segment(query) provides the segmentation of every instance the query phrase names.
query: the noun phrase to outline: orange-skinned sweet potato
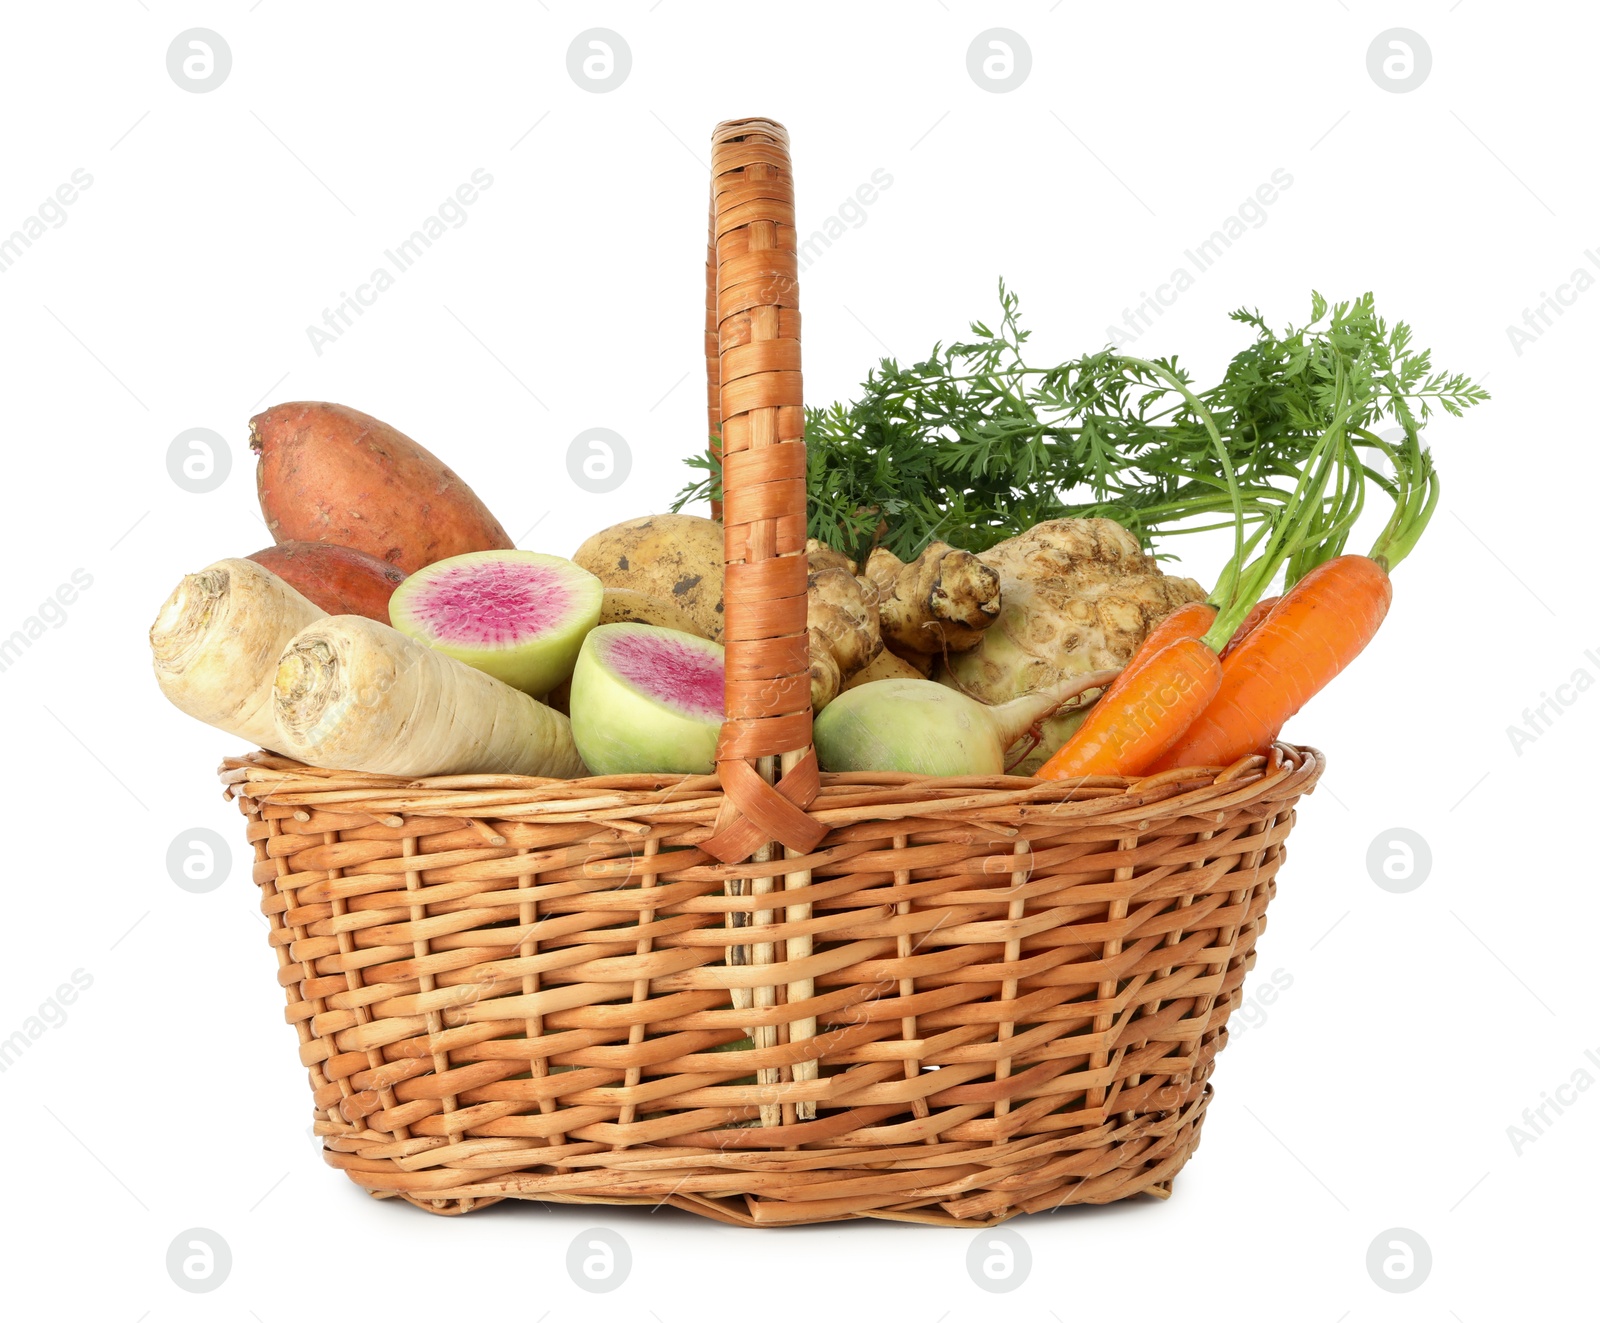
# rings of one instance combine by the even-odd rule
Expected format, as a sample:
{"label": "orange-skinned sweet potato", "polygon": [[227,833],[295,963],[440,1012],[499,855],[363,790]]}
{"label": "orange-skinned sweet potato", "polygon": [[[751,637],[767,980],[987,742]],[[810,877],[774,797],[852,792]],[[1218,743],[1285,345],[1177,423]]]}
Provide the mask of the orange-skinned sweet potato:
{"label": "orange-skinned sweet potato", "polygon": [[275,542],[314,541],[349,547],[394,564],[409,574],[437,560],[471,551],[509,549],[515,546],[501,525],[466,484],[433,454],[389,425],[353,409],[333,403],[295,402],[276,405],[250,420],[250,446],[258,456],[257,487],[262,511]]}
{"label": "orange-skinned sweet potato", "polygon": [[395,587],[408,576],[398,566],[355,549],[327,543],[296,540],[280,543],[253,553],[247,558],[268,569],[330,615],[355,614],[389,624],[388,601]]}

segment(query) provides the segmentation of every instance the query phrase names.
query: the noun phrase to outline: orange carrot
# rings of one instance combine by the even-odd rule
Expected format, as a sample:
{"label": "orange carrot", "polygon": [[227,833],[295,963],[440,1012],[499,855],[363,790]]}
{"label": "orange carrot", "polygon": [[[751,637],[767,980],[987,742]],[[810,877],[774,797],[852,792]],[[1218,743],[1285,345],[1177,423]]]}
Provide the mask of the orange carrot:
{"label": "orange carrot", "polygon": [[1261,599],[1251,610],[1235,631],[1231,638],[1219,654],[1220,659],[1225,661],[1230,654],[1263,622],[1281,599],[1276,596]]}
{"label": "orange carrot", "polygon": [[1198,637],[1180,637],[1135,665],[1131,665],[1118,677],[1116,690],[1097,701],[1072,737],[1041,767],[1037,775],[1046,779],[1102,775],[1139,776],[1177,740],[1213,699],[1221,682],[1221,665],[1214,649]]}
{"label": "orange carrot", "polygon": [[1225,766],[1271,742],[1283,724],[1361,652],[1380,626],[1391,601],[1392,587],[1388,573],[1375,559],[1349,553],[1318,565],[1295,584],[1263,623],[1237,646],[1222,666],[1219,692],[1187,731],[1152,764],[1155,771],[1187,766]]}
{"label": "orange carrot", "polygon": [[1183,638],[1200,638],[1211,628],[1216,616],[1216,609],[1204,602],[1191,602],[1179,607],[1167,615],[1154,626],[1115,679],[1103,692],[1098,702],[1104,702],[1114,696],[1127,678],[1147,660],[1169,644]]}

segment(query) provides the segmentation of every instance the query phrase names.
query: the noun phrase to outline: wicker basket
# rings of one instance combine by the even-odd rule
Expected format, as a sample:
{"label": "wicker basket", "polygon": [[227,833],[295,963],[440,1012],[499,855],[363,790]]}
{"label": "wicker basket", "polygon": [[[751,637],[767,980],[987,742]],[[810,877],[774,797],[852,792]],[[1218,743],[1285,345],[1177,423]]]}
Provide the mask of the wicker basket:
{"label": "wicker basket", "polygon": [[224,764],[224,783],[247,817],[258,882],[328,1161],[373,1194],[452,1214],[510,1198],[579,1203],[669,1203],[734,1225],[781,1225],[868,1217],[976,1228],[1028,1211],[1162,1194],[1197,1145],[1213,1066],[1262,927],[1298,799],[1321,775],[1322,755],[1283,744],[1233,766],[1067,784],[1017,777],[935,779],[886,774],[819,775],[811,749],[805,632],[804,461],[792,182],[785,130],[762,119],[716,129],[707,311],[712,414],[725,450],[727,718],[715,776],[599,777],[567,782],[494,775],[407,780],[308,768],[263,752]]}

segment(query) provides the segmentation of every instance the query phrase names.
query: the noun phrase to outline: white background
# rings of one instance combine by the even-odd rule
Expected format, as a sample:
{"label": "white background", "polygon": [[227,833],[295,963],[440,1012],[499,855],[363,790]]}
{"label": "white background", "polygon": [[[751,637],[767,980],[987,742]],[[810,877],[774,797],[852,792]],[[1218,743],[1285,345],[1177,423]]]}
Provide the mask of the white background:
{"label": "white background", "polygon": [[[93,583],[0,678],[8,761],[0,1037],[22,1027],[77,969],[93,983],[0,1077],[8,1206],[7,1283],[59,1299],[50,1317],[262,1320],[383,1314],[494,1319],[895,1316],[910,1319],[1137,1317],[1494,1320],[1564,1296],[1574,1316],[1594,1313],[1592,1181],[1600,1089],[1583,1092],[1519,1151],[1506,1129],[1595,1061],[1593,759],[1600,695],[1586,691],[1519,752],[1506,729],[1581,668],[1600,680],[1591,541],[1595,480],[1593,370],[1600,292],[1586,292],[1520,354],[1506,331],[1600,247],[1592,138],[1597,23],[1579,7],[1309,0],[1293,5],[1010,3],[381,5],[108,3],[7,7],[0,46],[1,236],[82,168],[94,182],[0,278],[0,350],[6,386],[3,637],[80,568]],[[753,1234],[675,1213],[505,1204],[455,1221],[372,1200],[320,1162],[307,1133],[310,1103],[250,880],[241,822],[212,776],[230,741],[167,708],[148,673],[145,628],[180,574],[265,544],[245,441],[248,416],[281,399],[338,399],[389,420],[452,463],[526,546],[566,554],[598,526],[667,506],[704,434],[701,350],[708,138],[716,120],[754,113],[787,123],[795,145],[801,231],[809,233],[881,167],[893,184],[803,275],[807,399],[846,397],[880,354],[913,359],[992,311],[998,275],[1018,289],[1040,363],[1082,353],[1280,167],[1293,186],[1138,342],[1141,353],[1180,353],[1206,381],[1244,341],[1225,313],[1247,302],[1281,325],[1306,313],[1311,288],[1344,298],[1370,288],[1447,365],[1486,379],[1492,403],[1430,428],[1445,495],[1376,643],[1285,732],[1328,751],[1330,772],[1302,811],[1248,998],[1280,971],[1289,986],[1221,1056],[1203,1144],[1172,1197],[1020,1219],[1033,1273],[1009,1296],[982,1293],[963,1268],[971,1233],[864,1223]],[[493,186],[347,333],[317,354],[306,330],[480,166]],[[1364,1268],[1368,1243],[1389,1227],[1409,1228],[1432,1247],[1432,1276],[1413,1294],[1380,1292]],[[627,438],[634,468],[620,492],[590,496],[567,478],[567,443],[592,426]],[[564,1270],[568,1243],[593,1224],[626,1236],[632,1275],[607,1296],[580,1292]],[[202,896],[175,887],[164,861],[173,838],[203,826],[234,845],[229,882]],[[184,1294],[164,1269],[168,1243],[192,1226],[225,1238],[234,1267],[214,1294]],[[566,72],[568,43],[590,26],[622,34],[633,68],[615,92],[586,92]],[[995,25],[1022,34],[1033,69],[1015,92],[984,91],[966,71],[968,44]],[[172,438],[200,426],[232,445],[230,476],[211,493],[184,492],[166,470]],[[174,36],[197,25],[223,35],[233,69],[214,92],[183,91],[165,66]],[[1421,87],[1396,95],[1368,76],[1367,47],[1394,26],[1422,34],[1434,63]],[[1368,846],[1397,826],[1429,842],[1432,872],[1408,895],[1373,884]],[[1178,542],[1185,572],[1211,579],[1212,549]]]}

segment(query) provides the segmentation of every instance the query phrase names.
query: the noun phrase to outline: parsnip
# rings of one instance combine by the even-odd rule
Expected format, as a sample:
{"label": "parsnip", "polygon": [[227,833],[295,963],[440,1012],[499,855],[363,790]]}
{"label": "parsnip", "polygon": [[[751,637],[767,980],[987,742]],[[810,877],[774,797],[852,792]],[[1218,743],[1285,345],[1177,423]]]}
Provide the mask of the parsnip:
{"label": "parsnip", "polygon": [[273,684],[280,653],[297,632],[326,613],[270,571],[249,559],[224,559],[195,574],[187,575],[164,603],[149,633],[156,679],[167,698],[185,713],[251,744],[281,751],[273,718]]}
{"label": "parsnip", "polygon": [[311,765],[412,777],[474,772],[566,777],[585,774],[566,717],[511,686],[381,624],[358,616],[335,616],[314,623],[299,632],[283,651],[273,688],[278,747]]}

